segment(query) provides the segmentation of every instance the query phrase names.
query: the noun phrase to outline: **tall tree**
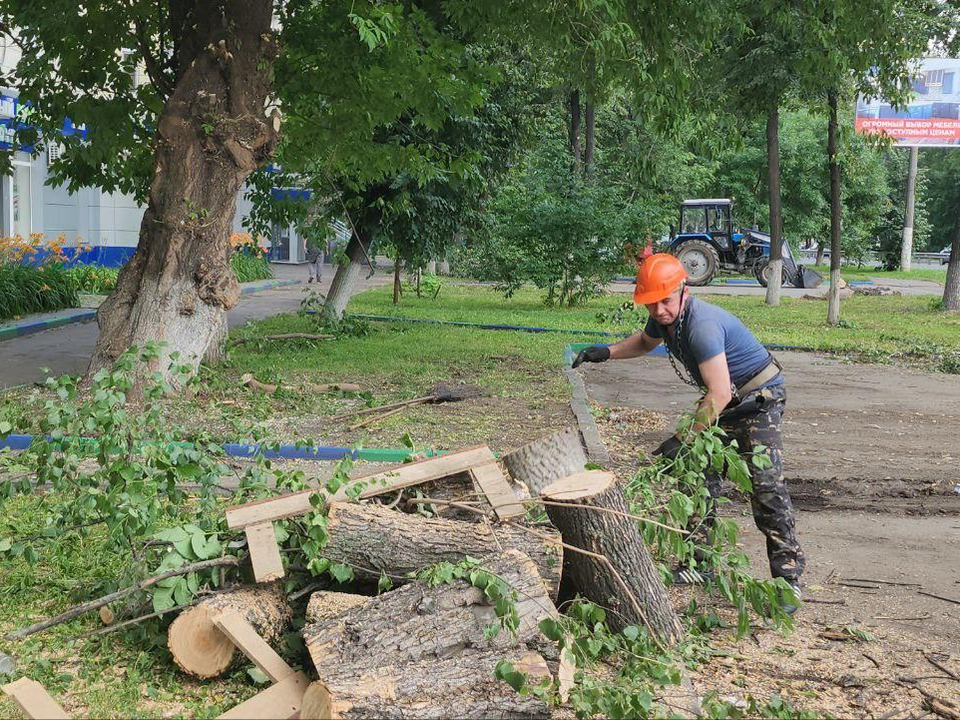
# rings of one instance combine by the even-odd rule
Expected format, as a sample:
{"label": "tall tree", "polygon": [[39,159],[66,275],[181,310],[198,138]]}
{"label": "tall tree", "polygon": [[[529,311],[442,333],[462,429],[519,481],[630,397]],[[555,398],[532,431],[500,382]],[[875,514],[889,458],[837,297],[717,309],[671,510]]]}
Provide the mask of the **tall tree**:
{"label": "tall tree", "polygon": [[[9,83],[32,104],[31,127],[20,128],[21,140],[65,143],[65,154],[52,168],[53,182],[67,182],[72,189],[90,184],[132,193],[146,204],[136,253],[121,272],[115,289],[97,312],[101,332],[89,367],[92,372],[109,365],[128,345],[159,341],[166,344],[154,369],[166,373],[172,353],[194,367],[225,330],[225,311],[237,303],[240,289],[229,265],[229,239],[237,193],[250,173],[271,155],[279,131],[280,113],[271,109],[271,65],[278,49],[271,27],[273,5],[270,0],[173,0],[83,4],[58,0],[39,4],[28,0],[1,0],[0,28],[24,53]],[[66,118],[86,126],[86,136],[59,134]],[[131,71],[144,65],[151,81],[147,86],[134,86]]]}

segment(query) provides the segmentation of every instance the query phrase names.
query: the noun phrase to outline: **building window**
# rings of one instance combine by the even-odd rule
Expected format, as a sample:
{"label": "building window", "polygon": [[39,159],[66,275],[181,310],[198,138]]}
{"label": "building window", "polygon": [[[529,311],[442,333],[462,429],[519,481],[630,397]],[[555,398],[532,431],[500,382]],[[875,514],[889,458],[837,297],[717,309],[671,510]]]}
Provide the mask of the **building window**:
{"label": "building window", "polygon": [[32,231],[31,216],[32,209],[31,196],[31,169],[29,164],[14,163],[12,170],[11,217],[11,229],[13,235],[19,235],[26,240]]}
{"label": "building window", "polygon": [[936,70],[930,70],[925,73],[925,84],[928,88],[941,87],[943,83],[944,75],[944,69],[938,69]]}

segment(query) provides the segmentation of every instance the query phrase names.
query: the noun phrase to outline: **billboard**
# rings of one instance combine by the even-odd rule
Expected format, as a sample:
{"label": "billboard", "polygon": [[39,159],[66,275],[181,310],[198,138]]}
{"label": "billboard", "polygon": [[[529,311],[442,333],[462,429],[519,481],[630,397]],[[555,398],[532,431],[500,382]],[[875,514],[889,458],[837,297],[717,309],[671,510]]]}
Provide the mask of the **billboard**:
{"label": "billboard", "polygon": [[863,95],[857,101],[855,126],[856,132],[863,134],[885,134],[894,139],[895,144],[905,146],[942,147],[960,147],[960,60],[948,58],[927,58],[918,62],[913,85],[913,96],[906,107],[896,109],[883,98],[866,99]]}

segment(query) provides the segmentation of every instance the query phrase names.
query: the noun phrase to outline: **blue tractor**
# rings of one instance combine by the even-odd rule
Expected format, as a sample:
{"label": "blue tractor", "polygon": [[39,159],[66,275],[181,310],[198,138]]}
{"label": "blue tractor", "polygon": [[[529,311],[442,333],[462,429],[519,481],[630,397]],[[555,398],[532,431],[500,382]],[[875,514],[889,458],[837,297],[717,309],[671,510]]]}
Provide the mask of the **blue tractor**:
{"label": "blue tractor", "polygon": [[[763,287],[769,280],[770,236],[757,230],[741,230],[734,225],[732,218],[732,199],[686,199],[681,208],[679,231],[671,226],[669,251],[681,260],[688,274],[688,283],[695,286],[708,285],[719,272],[752,273]],[[782,285],[791,284],[800,288],[815,288],[824,280],[820,274],[795,262],[788,243],[784,240],[782,246],[783,265],[782,272]]]}

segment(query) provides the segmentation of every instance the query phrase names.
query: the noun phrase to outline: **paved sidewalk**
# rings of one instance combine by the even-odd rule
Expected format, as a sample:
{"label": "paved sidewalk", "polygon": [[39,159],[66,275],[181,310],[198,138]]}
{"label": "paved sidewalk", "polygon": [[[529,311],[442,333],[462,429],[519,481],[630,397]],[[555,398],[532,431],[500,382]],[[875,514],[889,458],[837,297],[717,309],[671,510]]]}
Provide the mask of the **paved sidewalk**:
{"label": "paved sidewalk", "polygon": [[[76,374],[85,371],[100,331],[95,321],[63,326],[0,343],[0,388],[43,381],[48,374]],[[275,288],[243,296],[237,306],[228,313],[228,324],[232,329],[249,321],[298,310],[307,289],[318,289],[322,294],[328,290],[334,274],[334,268],[326,265],[320,286],[307,284],[307,267],[273,264],[275,278],[282,280],[299,280],[300,284]],[[368,280],[363,275],[357,292],[391,282],[391,276],[381,271]]]}

